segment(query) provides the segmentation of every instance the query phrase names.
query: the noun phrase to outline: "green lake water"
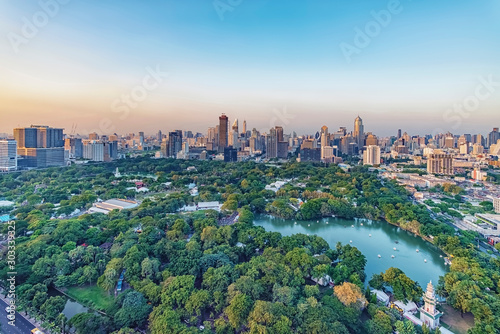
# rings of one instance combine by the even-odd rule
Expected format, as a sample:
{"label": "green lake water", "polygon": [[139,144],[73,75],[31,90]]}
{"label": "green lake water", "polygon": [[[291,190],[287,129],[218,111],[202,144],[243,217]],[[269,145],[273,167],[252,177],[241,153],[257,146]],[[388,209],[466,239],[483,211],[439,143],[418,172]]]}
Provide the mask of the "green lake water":
{"label": "green lake water", "polygon": [[355,246],[365,255],[367,262],[365,269],[367,276],[367,283],[373,274],[382,272],[391,267],[396,267],[404,271],[407,276],[416,281],[424,288],[430,280],[437,285],[438,278],[447,272],[447,267],[444,262],[445,254],[432,244],[411,233],[385,222],[362,219],[354,219],[324,218],[317,221],[299,221],[287,220],[266,215],[257,215],[254,221],[255,225],[262,226],[268,231],[280,232],[284,236],[300,233],[319,236],[326,240],[332,248],[339,242]]}

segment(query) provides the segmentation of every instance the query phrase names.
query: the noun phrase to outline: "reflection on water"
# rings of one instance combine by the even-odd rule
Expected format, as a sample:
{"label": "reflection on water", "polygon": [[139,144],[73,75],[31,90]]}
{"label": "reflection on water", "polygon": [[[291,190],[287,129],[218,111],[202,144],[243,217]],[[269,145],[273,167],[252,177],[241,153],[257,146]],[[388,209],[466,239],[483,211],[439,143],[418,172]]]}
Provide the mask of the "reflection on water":
{"label": "reflection on water", "polygon": [[444,263],[444,254],[436,247],[411,233],[385,222],[356,219],[351,220],[335,218],[324,218],[317,221],[299,221],[287,220],[266,215],[257,215],[253,223],[263,227],[267,230],[279,232],[283,235],[289,235],[300,233],[320,236],[327,241],[333,249],[338,241],[344,244],[349,243],[357,248],[366,256],[367,264],[365,269],[368,281],[374,273],[380,273],[391,267],[397,267],[404,271],[407,276],[416,281],[424,288],[430,280],[437,283],[439,277],[447,273],[447,267]]}

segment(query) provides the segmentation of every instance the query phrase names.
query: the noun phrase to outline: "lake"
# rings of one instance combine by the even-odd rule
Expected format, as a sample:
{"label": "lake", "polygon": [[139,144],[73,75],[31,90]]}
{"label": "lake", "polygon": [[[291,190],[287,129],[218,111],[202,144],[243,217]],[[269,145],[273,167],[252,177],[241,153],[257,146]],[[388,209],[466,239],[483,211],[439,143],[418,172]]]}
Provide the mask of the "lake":
{"label": "lake", "polygon": [[263,227],[268,231],[280,232],[284,236],[300,233],[320,236],[328,242],[331,248],[335,247],[336,243],[349,244],[356,247],[365,255],[367,262],[365,269],[367,276],[366,284],[373,274],[382,272],[391,267],[397,267],[413,280],[419,282],[420,286],[425,288],[430,280],[437,285],[439,276],[443,276],[447,271],[447,267],[444,262],[445,254],[432,244],[413,234],[386,222],[363,219],[354,219],[324,218],[317,221],[296,221],[283,219],[267,215],[255,215],[254,224]]}
{"label": "lake", "polygon": [[67,300],[67,301],[64,308],[62,312],[66,317],[69,321],[72,317],[79,313],[86,313],[88,312],[88,308],[84,306],[72,299],[68,297],[52,287],[49,287],[48,292],[49,297],[61,296],[68,299]]}

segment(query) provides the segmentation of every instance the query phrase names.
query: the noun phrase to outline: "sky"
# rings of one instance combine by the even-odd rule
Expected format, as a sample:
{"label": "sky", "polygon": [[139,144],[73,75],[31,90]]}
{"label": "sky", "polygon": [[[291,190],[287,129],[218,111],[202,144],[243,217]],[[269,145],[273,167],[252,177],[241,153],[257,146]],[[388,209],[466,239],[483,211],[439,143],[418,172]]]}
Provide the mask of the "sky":
{"label": "sky", "polygon": [[262,130],[278,125],[283,126],[286,133],[315,133],[325,124],[333,131],[342,125],[352,129],[355,116],[363,117],[365,129],[381,136],[394,135],[399,128],[413,135],[449,131],[456,133],[487,133],[500,123],[500,2],[496,0],[473,1],[431,0],[327,0],[306,1],[286,0],[183,0],[146,1],[76,0],[47,0],[33,1],[1,0],[0,8],[0,132],[11,133],[14,127],[41,124],[65,128],[68,134],[150,132],[182,129],[206,133],[207,128],[216,124],[221,113],[225,113],[233,124],[234,118],[247,121],[247,128]]}

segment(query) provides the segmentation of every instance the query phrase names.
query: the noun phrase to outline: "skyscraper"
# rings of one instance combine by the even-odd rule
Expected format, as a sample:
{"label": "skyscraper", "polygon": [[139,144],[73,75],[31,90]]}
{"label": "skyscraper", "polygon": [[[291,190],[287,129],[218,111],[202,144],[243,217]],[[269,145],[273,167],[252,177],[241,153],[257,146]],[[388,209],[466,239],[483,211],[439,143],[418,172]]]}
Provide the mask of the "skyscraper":
{"label": "skyscraper", "polygon": [[247,127],[246,120],[244,120],[243,123],[242,129],[242,133],[245,137],[246,135]]}
{"label": "skyscraper", "polygon": [[372,145],[368,145],[363,153],[363,164],[366,165],[372,165],[372,166],[376,165],[380,165],[381,161],[381,155],[380,157],[381,150],[379,146]]}
{"label": "skyscraper", "polygon": [[354,125],[354,129],[353,136],[356,140],[357,146],[358,144],[358,149],[361,150],[363,148],[364,144],[364,128],[362,120],[359,116],[355,119]]}
{"label": "skyscraper", "polygon": [[64,150],[63,129],[57,128],[51,128],[47,126],[32,125],[28,128],[15,128],[13,132],[17,143],[17,154],[22,157],[22,160],[18,160],[18,165],[21,167],[43,167],[60,166],[64,165]]}
{"label": "skyscraper", "polygon": [[493,128],[493,131],[489,133],[488,138],[488,147],[489,147],[494,144],[496,144],[499,139],[500,139],[500,135],[499,128]]}
{"label": "skyscraper", "polygon": [[328,128],[325,124],[321,129],[321,147],[325,146],[329,146],[329,137]]}
{"label": "skyscraper", "polygon": [[218,146],[218,150],[220,153],[224,153],[224,148],[228,146],[228,117],[224,114],[222,114],[219,118],[219,130],[218,135],[219,133]]}
{"label": "skyscraper", "polygon": [[171,157],[176,158],[178,151],[179,153],[182,149],[182,130],[177,130],[173,132],[169,132],[168,143],[168,148],[167,157]]}

